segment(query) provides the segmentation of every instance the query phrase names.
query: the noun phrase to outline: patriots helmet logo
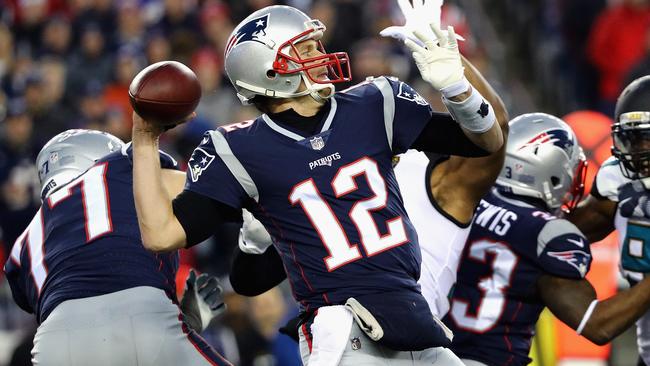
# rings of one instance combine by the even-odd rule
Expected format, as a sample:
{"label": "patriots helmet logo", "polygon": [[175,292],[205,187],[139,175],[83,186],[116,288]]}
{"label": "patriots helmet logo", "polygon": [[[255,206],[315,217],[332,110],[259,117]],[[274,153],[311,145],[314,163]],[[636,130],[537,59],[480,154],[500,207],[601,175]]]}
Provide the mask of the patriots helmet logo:
{"label": "patriots helmet logo", "polygon": [[230,38],[226,46],[225,55],[228,55],[231,50],[237,45],[249,41],[253,41],[263,43],[259,38],[266,36],[266,30],[268,26],[269,18],[269,13],[262,16],[251,20],[250,20],[239,28]]}
{"label": "patriots helmet logo", "polygon": [[196,148],[193,153],[188,163],[188,167],[192,181],[197,183],[197,181],[204,170],[206,170],[213,160],[214,160],[215,156],[210,154],[201,148]]}
{"label": "patriots helmet logo", "polygon": [[572,135],[567,131],[563,129],[552,129],[543,132],[534,137],[527,142],[518,149],[519,150],[529,147],[536,147],[543,144],[547,143],[551,143],[556,146],[564,150],[567,155],[571,156],[573,149],[576,144],[574,140]]}
{"label": "patriots helmet logo", "polygon": [[586,275],[591,257],[591,255],[583,251],[579,250],[566,250],[568,251],[554,252],[548,252],[547,254],[552,257],[569,264],[576,269],[580,274],[582,278]]}

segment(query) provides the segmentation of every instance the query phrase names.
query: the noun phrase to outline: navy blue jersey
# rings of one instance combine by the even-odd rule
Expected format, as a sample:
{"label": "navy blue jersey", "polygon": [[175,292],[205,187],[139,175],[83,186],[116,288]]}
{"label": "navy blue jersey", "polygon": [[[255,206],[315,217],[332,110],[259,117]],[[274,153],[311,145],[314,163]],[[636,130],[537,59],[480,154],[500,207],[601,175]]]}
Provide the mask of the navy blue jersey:
{"label": "navy blue jersey", "polygon": [[[28,227],[16,241],[4,268],[15,300],[20,307],[31,313],[35,313],[39,324],[60,303],[66,300],[102,295],[138,286],[150,286],[165,290],[171,298],[175,300],[175,276],[178,266],[178,252],[154,254],[148,251],[142,246],[132,191],[132,166],[129,151],[124,150],[107,155],[79,177],[49,194]],[[176,162],[166,154],[161,153],[161,164],[163,168],[175,168]]]}
{"label": "navy blue jersey", "polygon": [[454,331],[455,336],[451,348],[460,358],[474,359],[490,366],[526,365],[531,361],[528,357],[536,323],[544,305],[537,294],[537,280],[543,274],[573,279],[583,279],[591,264],[591,257],[588,241],[573,224],[521,201],[504,197],[493,190],[479,204],[468,240],[463,253],[449,312],[443,321]]}
{"label": "navy blue jersey", "polygon": [[391,164],[392,155],[408,149],[432,116],[432,109],[416,92],[402,82],[382,77],[364,82],[332,97],[330,111],[314,136],[304,136],[271,120],[267,115],[207,133],[189,161],[187,189],[237,208],[244,207],[251,211],[270,233],[281,256],[296,299],[307,309],[328,305],[344,303],[349,297],[403,290],[419,293],[420,253],[415,232],[405,212]]}

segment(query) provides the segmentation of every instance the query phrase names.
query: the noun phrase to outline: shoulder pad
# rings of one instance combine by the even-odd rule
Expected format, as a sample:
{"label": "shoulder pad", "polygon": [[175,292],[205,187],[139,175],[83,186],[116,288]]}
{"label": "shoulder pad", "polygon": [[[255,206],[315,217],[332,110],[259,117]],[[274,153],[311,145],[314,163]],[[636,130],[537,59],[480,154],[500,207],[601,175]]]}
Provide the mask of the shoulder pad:
{"label": "shoulder pad", "polygon": [[575,244],[576,247],[583,248],[589,245],[581,231],[572,223],[564,219],[556,219],[547,222],[539,233],[537,240],[537,254],[539,257],[546,248],[547,244],[554,239],[564,235],[571,234],[571,238],[565,239],[569,242]]}
{"label": "shoulder pad", "polygon": [[630,180],[624,177],[618,165],[618,160],[613,157],[609,157],[602,165],[598,171],[595,179],[598,191],[597,193],[604,197],[616,202],[618,201],[618,187]]}
{"label": "shoulder pad", "polygon": [[583,278],[589,270],[592,258],[588,241],[580,231],[572,224],[566,220],[562,219],[558,219],[547,223],[538,236],[537,262],[543,271],[561,277],[578,279]]}

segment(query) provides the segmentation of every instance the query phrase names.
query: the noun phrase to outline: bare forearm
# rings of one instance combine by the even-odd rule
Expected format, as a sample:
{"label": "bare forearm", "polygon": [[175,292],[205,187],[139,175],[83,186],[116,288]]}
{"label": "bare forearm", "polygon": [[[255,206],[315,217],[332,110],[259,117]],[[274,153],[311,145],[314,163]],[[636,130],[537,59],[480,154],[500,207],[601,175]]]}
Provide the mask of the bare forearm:
{"label": "bare forearm", "polygon": [[506,106],[500,97],[479,71],[471,62],[461,55],[462,62],[465,69],[465,76],[473,87],[480,92],[491,105],[495,112],[497,122],[501,129],[507,132],[509,117]]}
{"label": "bare forearm", "polygon": [[608,200],[600,200],[590,195],[586,199],[579,204],[577,208],[568,214],[566,218],[579,228],[589,240],[592,243],[602,240],[614,230],[614,217],[616,210],[616,203]]}
{"label": "bare forearm", "polygon": [[180,225],[174,216],[169,195],[163,183],[161,168],[160,164],[157,139],[153,140],[134,131],[133,138],[133,185],[135,202],[139,225],[144,246],[151,250],[158,251],[173,250],[184,246],[185,242],[183,237],[179,235],[177,230]]}
{"label": "bare forearm", "polygon": [[598,335],[595,341],[591,339],[594,343],[601,344],[607,343],[627,329],[644,314],[650,309],[650,278],[646,278],[635,286],[618,294],[598,303],[591,317],[587,323],[583,332],[583,335],[589,334]]}
{"label": "bare forearm", "polygon": [[504,145],[507,134],[508,122],[508,116],[505,104],[483,76],[465,57],[461,56],[465,72],[465,76],[472,86],[470,90],[455,97],[449,98],[455,102],[461,102],[470,96],[472,88],[479,92],[492,107],[494,111],[496,119],[496,123],[488,130],[482,133],[476,133],[463,128],[463,130],[469,139],[477,145],[491,152],[496,152]]}
{"label": "bare forearm", "polygon": [[599,345],[606,344],[630,326],[650,308],[650,279],[645,279],[636,286],[597,303],[590,316],[585,320],[586,313],[590,305],[596,298],[595,290],[587,280],[574,280],[561,278],[548,275],[544,275],[538,280],[537,288],[545,304],[555,316],[573,329],[578,329],[581,323],[584,322],[581,335]]}

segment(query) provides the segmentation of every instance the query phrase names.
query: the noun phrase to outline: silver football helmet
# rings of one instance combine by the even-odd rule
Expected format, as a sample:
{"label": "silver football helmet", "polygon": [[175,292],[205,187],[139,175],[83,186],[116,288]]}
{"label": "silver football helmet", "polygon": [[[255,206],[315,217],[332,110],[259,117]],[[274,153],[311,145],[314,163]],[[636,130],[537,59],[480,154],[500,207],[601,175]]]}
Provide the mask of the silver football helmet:
{"label": "silver football helmet", "polygon": [[53,189],[69,182],[93,166],[96,161],[102,157],[123,147],[124,142],[118,138],[108,133],[94,130],[72,129],[62,132],[49,140],[39,153],[36,160],[41,188],[41,196],[44,200]]}
{"label": "silver football helmet", "polygon": [[[332,96],[334,89],[333,83],[351,81],[351,74],[348,56],[346,52],[327,53],[319,41],[326,29],[325,25],[293,7],[277,5],[264,8],[253,13],[236,26],[229,38],[225,51],[225,70],[239,97],[243,104],[248,104],[254,96],[259,95],[274,98],[288,98],[309,95],[318,100]],[[317,40],[319,56],[304,58],[297,52],[296,44],[309,39]],[[328,78],[318,78],[311,75],[308,70],[322,68],[328,73]],[[330,89],[329,95],[324,97],[318,92],[324,89]],[[298,92],[302,80],[306,84],[306,90]]]}
{"label": "silver football helmet", "polygon": [[573,209],[583,195],[586,172],[586,160],[583,152],[572,129],[562,120],[554,116],[543,113],[531,113],[521,115],[511,120],[504,166],[496,182],[499,189],[513,194],[536,198],[546,203],[549,209],[554,210],[561,208],[567,211]]}

